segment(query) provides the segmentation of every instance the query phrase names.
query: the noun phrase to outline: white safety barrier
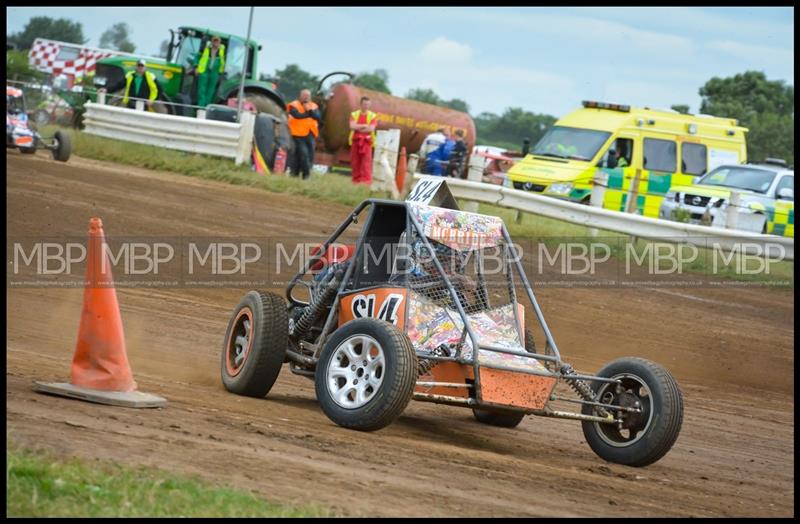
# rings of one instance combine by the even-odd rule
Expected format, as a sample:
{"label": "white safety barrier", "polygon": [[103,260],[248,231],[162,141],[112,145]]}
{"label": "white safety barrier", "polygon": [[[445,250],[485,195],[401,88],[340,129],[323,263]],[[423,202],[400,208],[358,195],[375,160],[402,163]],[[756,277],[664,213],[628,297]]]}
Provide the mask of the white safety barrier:
{"label": "white safety barrier", "polygon": [[[794,260],[794,238],[753,233],[744,231],[681,223],[589,206],[496,185],[451,178],[447,178],[447,185],[455,198],[492,204],[588,227],[606,230],[658,241],[691,244],[695,246],[757,255],[786,260]],[[421,178],[427,175],[414,174],[414,178]]]}
{"label": "white safety barrier", "polygon": [[400,144],[400,130],[398,129],[376,131],[376,142],[373,157],[372,175],[373,181],[371,185],[372,190],[383,190],[390,191],[395,199],[399,198],[399,193],[396,185],[395,176]]}
{"label": "white safety barrier", "polygon": [[84,123],[86,133],[104,137],[195,153],[232,158],[238,166],[248,160],[251,154],[255,119],[254,115],[248,111],[242,112],[242,123],[234,123],[163,114],[87,102]]}

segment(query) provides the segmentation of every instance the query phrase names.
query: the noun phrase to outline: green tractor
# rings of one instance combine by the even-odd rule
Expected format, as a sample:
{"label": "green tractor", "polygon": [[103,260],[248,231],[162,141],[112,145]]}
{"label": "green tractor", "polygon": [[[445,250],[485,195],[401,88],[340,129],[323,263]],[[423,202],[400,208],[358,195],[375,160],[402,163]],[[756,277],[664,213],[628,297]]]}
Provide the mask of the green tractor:
{"label": "green tractor", "polygon": [[[219,36],[226,49],[225,56],[225,71],[220,77],[214,103],[225,105],[230,98],[237,98],[243,72],[245,76],[244,91],[245,100],[251,103],[259,113],[267,113],[285,122],[286,116],[286,102],[277,91],[274,83],[259,81],[257,71],[259,44],[253,40],[211,30],[193,27],[181,27],[176,31],[170,30],[171,36],[166,59],[143,57],[147,62],[147,70],[155,75],[159,86],[159,101],[166,102],[160,106],[168,113],[184,116],[194,116],[195,109],[169,104],[173,103],[192,105],[197,101],[197,77],[189,73],[198,57],[212,37]],[[134,70],[139,57],[122,55],[109,57],[97,62],[93,85],[97,88],[104,88],[111,94],[122,95],[125,84],[125,74]],[[249,49],[246,65],[245,60],[246,49]]]}

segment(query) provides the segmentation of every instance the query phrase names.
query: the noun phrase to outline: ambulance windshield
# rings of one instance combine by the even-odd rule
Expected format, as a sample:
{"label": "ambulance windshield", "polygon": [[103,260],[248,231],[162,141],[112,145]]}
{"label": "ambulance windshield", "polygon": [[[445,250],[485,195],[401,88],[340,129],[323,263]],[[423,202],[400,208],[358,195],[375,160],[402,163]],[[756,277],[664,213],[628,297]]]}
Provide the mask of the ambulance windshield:
{"label": "ambulance windshield", "polygon": [[552,157],[586,161],[591,160],[610,136],[609,132],[558,126],[554,126],[541,138],[534,148],[533,154]]}

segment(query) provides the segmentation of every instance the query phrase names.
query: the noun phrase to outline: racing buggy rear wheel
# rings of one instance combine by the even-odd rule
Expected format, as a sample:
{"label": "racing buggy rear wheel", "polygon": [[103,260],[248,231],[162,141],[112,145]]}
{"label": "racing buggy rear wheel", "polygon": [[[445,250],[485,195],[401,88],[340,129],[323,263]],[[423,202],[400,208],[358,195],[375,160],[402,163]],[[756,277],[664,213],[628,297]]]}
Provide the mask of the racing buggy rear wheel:
{"label": "racing buggy rear wheel", "polygon": [[[683,417],[683,398],[677,383],[668,371],[660,365],[641,358],[621,358],[606,365],[597,376],[620,380],[620,385],[604,382],[595,382],[592,389],[601,403],[630,408],[636,410],[624,412],[619,423],[612,424],[587,421],[582,422],[583,432],[588,444],[597,455],[607,461],[636,467],[648,466],[663,457],[675,443],[681,428]],[[585,404],[582,412],[587,415],[596,415],[592,407]]]}
{"label": "racing buggy rear wheel", "polygon": [[[473,414],[476,420],[481,423],[498,427],[513,428],[517,427],[525,417],[525,413],[507,410],[490,410],[473,408]],[[533,333],[530,329],[526,329],[525,334],[525,350],[536,355],[537,351]]]}
{"label": "racing buggy rear wheel", "polygon": [[362,431],[373,431],[385,427],[399,416],[412,398],[417,378],[417,358],[408,336],[386,321],[370,318],[352,320],[334,332],[323,348],[316,370],[315,381],[316,395],[323,411],[336,425]]}
{"label": "racing buggy rear wheel", "polygon": [[235,309],[227,328],[221,358],[221,370],[222,382],[227,390],[236,394],[254,397],[264,397],[275,383],[283,363],[288,343],[288,322],[285,303],[281,297],[273,293],[262,293],[250,290],[243,298]]}
{"label": "racing buggy rear wheel", "polygon": [[54,138],[54,147],[51,151],[53,158],[58,161],[65,162],[68,160],[71,154],[71,142],[70,137],[67,133],[60,131],[56,131]]}

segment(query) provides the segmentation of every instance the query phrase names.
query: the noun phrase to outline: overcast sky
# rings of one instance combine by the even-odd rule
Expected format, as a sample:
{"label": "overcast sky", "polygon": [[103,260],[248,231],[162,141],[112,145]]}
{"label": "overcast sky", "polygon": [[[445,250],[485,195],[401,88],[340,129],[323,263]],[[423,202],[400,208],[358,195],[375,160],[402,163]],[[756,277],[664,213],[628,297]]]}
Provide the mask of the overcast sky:
{"label": "overcast sky", "polygon": [[[443,99],[462,98],[468,103],[473,114],[485,111],[500,113],[507,107],[521,107],[530,111],[561,116],[587,99],[663,108],[679,103],[688,104],[693,112],[699,110],[698,88],[713,76],[729,76],[748,70],[764,71],[769,79],[794,83],[794,8],[449,8],[290,8],[256,7],[251,37],[263,45],[258,71],[270,73],[292,62],[317,75],[339,70],[357,72],[386,68],[392,93],[401,96],[414,87],[433,88]],[[32,16],[64,17],[81,23],[89,45],[98,46],[100,35],[113,24],[122,21],[129,23],[137,53],[155,54],[170,29],[183,25],[210,27],[234,34],[246,36],[249,8],[171,7],[114,8],[7,7],[7,34],[20,31]]]}

